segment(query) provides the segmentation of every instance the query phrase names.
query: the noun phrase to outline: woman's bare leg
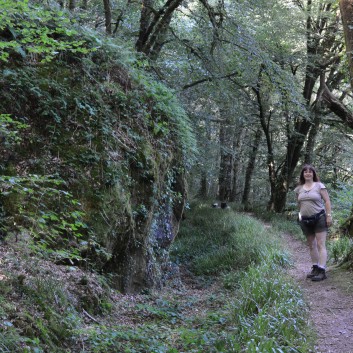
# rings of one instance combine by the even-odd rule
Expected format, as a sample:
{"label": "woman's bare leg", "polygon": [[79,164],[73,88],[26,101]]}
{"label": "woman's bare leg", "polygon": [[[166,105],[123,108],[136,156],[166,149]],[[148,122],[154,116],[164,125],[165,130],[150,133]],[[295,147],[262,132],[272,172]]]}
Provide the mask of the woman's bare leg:
{"label": "woman's bare leg", "polygon": [[325,268],[327,260],[326,240],[327,233],[326,231],[322,231],[324,232],[316,233],[316,239],[318,254],[318,263],[319,267],[324,268]]}
{"label": "woman's bare leg", "polygon": [[315,235],[311,235],[307,236],[307,243],[309,247],[310,253],[311,258],[313,265],[317,265],[319,262],[319,254],[317,240]]}

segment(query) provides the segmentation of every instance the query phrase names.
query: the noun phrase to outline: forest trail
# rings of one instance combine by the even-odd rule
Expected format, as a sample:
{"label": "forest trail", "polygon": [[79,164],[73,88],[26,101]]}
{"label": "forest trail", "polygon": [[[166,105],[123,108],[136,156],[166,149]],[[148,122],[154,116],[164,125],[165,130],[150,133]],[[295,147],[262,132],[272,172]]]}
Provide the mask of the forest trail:
{"label": "forest trail", "polygon": [[314,282],[306,278],[306,274],[310,271],[311,265],[308,248],[302,241],[298,240],[287,234],[283,234],[286,248],[292,255],[293,266],[289,271],[290,275],[298,282],[303,291],[307,303],[309,304],[311,321],[317,334],[317,343],[315,353],[353,353],[353,273],[332,267],[328,267],[327,272],[327,279],[320,282]]}

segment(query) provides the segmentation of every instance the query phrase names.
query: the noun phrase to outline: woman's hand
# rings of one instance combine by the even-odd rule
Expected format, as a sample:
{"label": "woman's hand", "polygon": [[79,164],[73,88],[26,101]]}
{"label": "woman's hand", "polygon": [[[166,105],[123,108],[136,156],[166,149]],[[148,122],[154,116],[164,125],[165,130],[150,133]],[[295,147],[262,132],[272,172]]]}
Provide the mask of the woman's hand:
{"label": "woman's hand", "polygon": [[332,216],[329,214],[327,214],[326,217],[326,222],[328,227],[330,227],[332,224]]}

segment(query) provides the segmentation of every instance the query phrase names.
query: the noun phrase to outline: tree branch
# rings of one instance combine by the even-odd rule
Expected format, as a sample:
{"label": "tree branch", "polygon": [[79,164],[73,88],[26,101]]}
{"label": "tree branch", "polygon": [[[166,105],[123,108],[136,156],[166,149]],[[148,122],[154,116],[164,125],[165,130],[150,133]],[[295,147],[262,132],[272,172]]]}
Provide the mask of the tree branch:
{"label": "tree branch", "polygon": [[192,87],[205,82],[210,82],[216,80],[226,79],[234,77],[239,75],[239,73],[237,71],[223,76],[217,77],[207,77],[193,82],[189,84],[184,85],[182,89],[184,90]]}
{"label": "tree branch", "polygon": [[343,121],[351,128],[353,128],[353,113],[337,98],[336,98],[328,88],[325,82],[324,74],[321,74],[320,79],[320,86],[319,90],[322,101],[327,107]]}

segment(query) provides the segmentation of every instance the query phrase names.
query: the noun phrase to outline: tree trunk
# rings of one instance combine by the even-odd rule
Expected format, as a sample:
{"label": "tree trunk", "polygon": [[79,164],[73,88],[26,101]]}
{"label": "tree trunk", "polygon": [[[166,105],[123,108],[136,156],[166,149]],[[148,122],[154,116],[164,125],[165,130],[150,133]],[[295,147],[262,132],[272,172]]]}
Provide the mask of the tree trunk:
{"label": "tree trunk", "polygon": [[199,192],[198,190],[197,196],[201,198],[206,198],[207,196],[207,175],[205,170],[202,170],[201,172],[200,185]]}
{"label": "tree trunk", "polygon": [[231,192],[230,193],[229,201],[232,202],[236,201],[238,185],[238,181],[239,165],[240,159],[239,161],[239,156],[235,156],[233,161],[232,174]]}
{"label": "tree trunk", "polygon": [[6,228],[4,220],[5,212],[4,207],[2,203],[2,197],[0,193],[0,241],[3,240],[6,234]]}
{"label": "tree trunk", "polygon": [[70,0],[69,2],[69,6],[68,6],[71,11],[75,9],[76,7],[76,0]]}
{"label": "tree trunk", "polygon": [[253,87],[253,91],[256,97],[259,111],[259,118],[262,129],[264,133],[267,147],[267,162],[269,179],[270,187],[270,198],[268,204],[268,210],[274,210],[275,195],[276,189],[276,176],[274,155],[273,148],[271,132],[270,131],[271,113],[270,111],[266,114],[268,110],[266,106],[267,98],[263,98],[262,87],[262,78],[264,67],[265,66],[261,65],[258,77],[257,87]]}
{"label": "tree trunk", "polygon": [[322,97],[323,103],[347,125],[348,127],[353,128],[353,113],[337,98],[332,94],[324,82]]}
{"label": "tree trunk", "polygon": [[156,60],[162,48],[166,34],[174,12],[178,6],[182,3],[182,0],[168,0],[161,9],[157,11],[153,9],[153,0],[143,0],[140,21],[139,37],[136,43],[136,50],[144,53],[153,60]]}
{"label": "tree trunk", "polygon": [[234,131],[233,142],[233,153],[232,180],[231,192],[229,201],[232,202],[236,201],[238,185],[238,180],[240,161],[241,148],[244,134],[244,130],[243,126],[239,126],[237,130],[238,131]]}
{"label": "tree trunk", "polygon": [[105,16],[105,23],[106,33],[109,35],[111,35],[112,31],[112,16],[111,9],[110,0],[103,0]]}
{"label": "tree trunk", "polygon": [[[340,0],[339,2],[342,19],[344,34],[345,36],[346,50],[348,61],[350,77],[350,85],[353,90],[353,0]],[[353,119],[352,114],[349,110],[344,107],[342,103],[331,94],[327,88],[326,90],[326,99],[329,103],[330,107],[334,109],[339,111],[341,119],[345,121],[349,127],[353,127]],[[353,209],[351,215],[342,227],[349,235],[351,238],[353,233]],[[351,250],[344,260],[344,262],[349,264],[350,267],[352,267],[353,261],[353,248]]]}
{"label": "tree trunk", "polygon": [[261,140],[262,136],[262,130],[260,126],[255,133],[254,140],[251,152],[249,157],[248,164],[246,170],[245,177],[245,181],[242,199],[242,203],[245,207],[247,209],[249,202],[249,197],[252,177],[254,172],[256,159]]}
{"label": "tree trunk", "polygon": [[147,41],[148,37],[148,32],[151,21],[152,23],[153,15],[153,0],[142,0],[142,8],[140,17],[140,21],[139,34],[138,39],[136,43],[136,50],[142,52],[144,44]]}
{"label": "tree trunk", "polygon": [[219,199],[222,203],[230,200],[232,181],[232,172],[233,158],[232,143],[230,135],[230,130],[229,126],[228,121],[221,123],[220,128],[220,158],[219,181]]}
{"label": "tree trunk", "polygon": [[304,160],[304,164],[312,164],[314,160],[314,153],[316,142],[316,138],[319,131],[320,121],[321,123],[321,117],[319,116],[319,112],[317,111],[318,107],[317,105],[313,124],[311,127],[309,132],[306,146],[305,151]]}
{"label": "tree trunk", "polygon": [[351,88],[353,89],[353,32],[353,0],[340,0],[339,2],[342,19],[344,33],[345,37],[346,49],[348,60],[349,67],[350,77]]}

